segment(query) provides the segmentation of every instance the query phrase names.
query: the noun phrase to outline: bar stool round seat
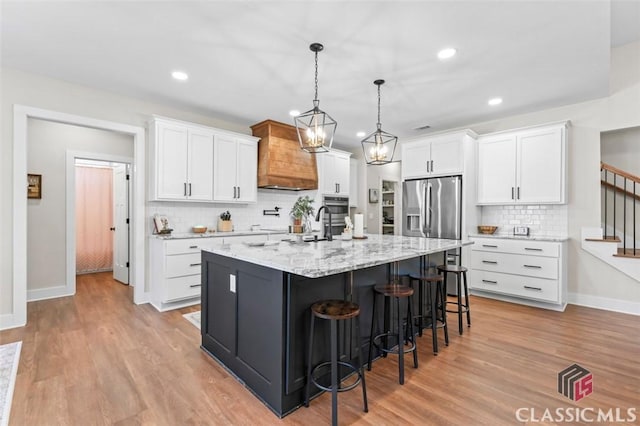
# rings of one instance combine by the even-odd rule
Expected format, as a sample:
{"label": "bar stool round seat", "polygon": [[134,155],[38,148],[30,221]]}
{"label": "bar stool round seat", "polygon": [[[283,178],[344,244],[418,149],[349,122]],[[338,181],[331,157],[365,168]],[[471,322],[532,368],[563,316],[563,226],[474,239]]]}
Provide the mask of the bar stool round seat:
{"label": "bar stool round seat", "polygon": [[[307,370],[307,382],[305,388],[305,396],[304,405],[308,408],[312,384],[318,388],[332,393],[332,425],[337,425],[337,393],[353,389],[360,384],[362,385],[364,412],[368,412],[368,406],[365,379],[362,358],[359,318],[360,306],[350,301],[333,299],[316,302],[311,307],[311,316]],[[358,350],[358,365],[343,361],[339,361],[338,346],[339,340],[337,322],[343,320],[355,320],[355,333]],[[317,318],[330,321],[330,332],[331,360],[319,363],[313,368],[312,363],[315,319]],[[339,366],[345,367],[357,375],[354,382],[343,386],[343,380],[338,376]],[[325,386],[319,383],[318,374],[328,366],[330,370],[331,386]]]}
{"label": "bar stool round seat", "polygon": [[[414,320],[417,320],[418,334],[421,338],[423,329],[428,327],[432,329],[434,355],[438,355],[437,329],[442,328],[444,332],[445,342],[446,347],[449,343],[447,322],[446,319],[446,295],[443,289],[444,276],[437,274],[409,274],[410,283],[418,282],[418,315],[414,316]],[[428,315],[424,313],[425,295],[427,304],[429,307]],[[429,323],[425,325],[425,319],[429,319]]]}
{"label": "bar stool round seat", "polygon": [[[373,286],[374,294],[368,362],[368,370],[371,371],[372,365],[372,356],[374,347],[383,353],[384,356],[390,353],[399,355],[398,369],[399,367],[399,383],[404,385],[404,354],[413,352],[414,368],[418,368],[417,348],[413,329],[412,312],[411,308],[414,291],[412,287],[394,283],[389,284],[380,284]],[[374,334],[374,329],[376,322],[376,303],[377,295],[384,295],[385,329],[382,333]],[[397,322],[395,330],[392,329],[389,323],[391,322],[390,303],[393,298],[396,302]],[[403,322],[400,303],[401,299],[407,299],[407,312],[406,321],[408,334],[404,332]],[[395,338],[397,341],[397,346],[388,347],[388,338]],[[384,346],[379,342],[382,338],[385,342]],[[405,340],[407,347],[405,349]]]}
{"label": "bar stool round seat", "polygon": [[[443,285],[446,293],[447,281],[447,276],[449,272],[457,275],[456,284],[457,292],[456,301],[447,301],[446,304],[455,304],[458,308],[455,310],[447,310],[447,312],[456,313],[458,314],[459,335],[463,335],[463,321],[462,317],[466,312],[467,326],[471,327],[469,297],[467,281],[467,268],[459,265],[447,265],[438,265],[437,268],[438,272],[444,276],[444,280]],[[462,292],[464,290],[465,303],[462,303]]]}

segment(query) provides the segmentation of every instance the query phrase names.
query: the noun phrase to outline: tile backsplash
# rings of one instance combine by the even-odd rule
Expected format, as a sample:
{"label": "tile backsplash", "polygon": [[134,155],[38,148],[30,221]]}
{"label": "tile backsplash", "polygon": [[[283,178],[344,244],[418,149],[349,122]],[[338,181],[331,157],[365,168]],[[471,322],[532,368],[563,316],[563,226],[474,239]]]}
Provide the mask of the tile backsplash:
{"label": "tile backsplash", "polygon": [[509,206],[483,206],[481,209],[481,220],[478,222],[483,225],[496,225],[500,228],[495,233],[505,235],[512,234],[514,226],[526,226],[530,228],[530,236],[566,237],[568,234],[568,210],[567,205],[511,205]]}
{"label": "tile backsplash", "polygon": [[[215,230],[219,214],[227,210],[231,213],[234,229],[238,231],[248,230],[253,225],[259,225],[263,228],[274,228],[283,229],[292,223],[289,214],[293,205],[299,196],[309,195],[313,199],[318,191],[287,191],[264,189],[258,189],[258,202],[254,204],[210,203],[171,202],[147,202],[148,227],[148,233],[151,234],[153,230],[153,224],[151,219],[156,214],[168,217],[170,227],[177,233],[186,233],[191,231],[191,227],[195,225],[203,225]],[[280,208],[279,212],[280,216],[269,216],[263,215],[263,210],[273,210],[276,206]],[[318,200],[314,203],[315,211],[320,206]],[[313,226],[319,229],[320,224],[313,221]]]}

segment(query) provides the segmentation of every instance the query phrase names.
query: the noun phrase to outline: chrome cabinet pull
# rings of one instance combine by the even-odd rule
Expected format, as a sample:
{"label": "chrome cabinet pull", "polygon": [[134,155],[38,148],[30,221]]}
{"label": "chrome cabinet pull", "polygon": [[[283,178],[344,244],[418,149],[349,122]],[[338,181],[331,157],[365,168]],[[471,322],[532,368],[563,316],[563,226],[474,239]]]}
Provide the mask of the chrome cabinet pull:
{"label": "chrome cabinet pull", "polygon": [[519,201],[520,197],[520,187],[517,187],[517,192],[516,190],[517,194],[517,198]]}
{"label": "chrome cabinet pull", "polygon": [[512,187],[511,190],[511,198],[514,199],[515,199],[514,194],[514,187]]}
{"label": "chrome cabinet pull", "polygon": [[526,289],[530,290],[541,291],[542,291],[542,288],[538,287],[533,287],[525,285],[523,287]]}
{"label": "chrome cabinet pull", "polygon": [[242,188],[238,187],[237,188],[237,198],[240,199],[240,189]]}
{"label": "chrome cabinet pull", "polygon": [[432,173],[434,170],[434,160],[431,160],[430,162],[431,166],[430,168]]}
{"label": "chrome cabinet pull", "polygon": [[542,267],[543,266],[533,265],[528,265],[524,264],[526,265],[522,265],[526,268],[541,269]]}
{"label": "chrome cabinet pull", "polygon": [[489,264],[496,264],[499,262],[495,261],[491,261],[483,260],[482,263]]}
{"label": "chrome cabinet pull", "polygon": [[187,196],[187,183],[185,183],[187,182],[183,183],[183,195],[186,196]]}
{"label": "chrome cabinet pull", "polygon": [[190,264],[191,267],[196,266],[201,266],[201,263],[194,263]]}
{"label": "chrome cabinet pull", "polygon": [[192,185],[190,182],[188,185],[188,195],[191,196],[192,194]]}
{"label": "chrome cabinet pull", "polygon": [[525,247],[524,250],[531,251],[543,251],[543,249],[539,248],[533,248]]}
{"label": "chrome cabinet pull", "polygon": [[498,248],[498,246],[497,245],[493,245],[483,244],[482,247],[491,248]]}
{"label": "chrome cabinet pull", "polygon": [[199,247],[196,245],[192,246],[189,246],[190,249],[196,249]]}
{"label": "chrome cabinet pull", "polygon": [[233,198],[236,199],[237,197],[237,187],[235,186],[233,187],[234,193]]}
{"label": "chrome cabinet pull", "polygon": [[190,289],[191,288],[201,287],[201,284],[197,284],[193,285],[190,285]]}
{"label": "chrome cabinet pull", "polygon": [[487,280],[483,279],[482,281],[483,283],[494,284],[498,284],[497,281]]}

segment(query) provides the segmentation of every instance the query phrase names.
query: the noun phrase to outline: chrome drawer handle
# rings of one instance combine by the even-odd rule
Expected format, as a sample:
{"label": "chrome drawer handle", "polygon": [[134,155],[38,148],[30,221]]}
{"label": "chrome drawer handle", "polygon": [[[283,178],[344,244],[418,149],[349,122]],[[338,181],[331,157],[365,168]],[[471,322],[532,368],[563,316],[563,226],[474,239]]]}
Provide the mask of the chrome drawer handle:
{"label": "chrome drawer handle", "polygon": [[198,284],[194,285],[190,285],[190,289],[191,288],[201,287],[201,284]]}
{"label": "chrome drawer handle", "polygon": [[538,291],[542,291],[542,288],[537,287],[533,287],[525,285],[523,287],[526,289]]}
{"label": "chrome drawer handle", "polygon": [[499,262],[495,261],[489,261],[483,260],[482,263],[489,264],[496,264]]}
{"label": "chrome drawer handle", "polygon": [[482,281],[483,283],[494,284],[498,284],[497,281],[485,280],[484,278]]}
{"label": "chrome drawer handle", "polygon": [[201,263],[194,263],[190,264],[191,267],[196,266],[201,266]]}
{"label": "chrome drawer handle", "polygon": [[524,250],[533,251],[543,251],[543,249],[539,248],[533,248],[525,247]]}
{"label": "chrome drawer handle", "polygon": [[526,268],[541,269],[542,267],[543,266],[532,265],[528,265],[524,264],[526,265],[522,265]]}
{"label": "chrome drawer handle", "polygon": [[497,245],[493,245],[483,244],[482,247],[491,248],[495,248],[499,247]]}
{"label": "chrome drawer handle", "polygon": [[189,246],[190,249],[196,249],[199,247],[196,245],[194,246]]}

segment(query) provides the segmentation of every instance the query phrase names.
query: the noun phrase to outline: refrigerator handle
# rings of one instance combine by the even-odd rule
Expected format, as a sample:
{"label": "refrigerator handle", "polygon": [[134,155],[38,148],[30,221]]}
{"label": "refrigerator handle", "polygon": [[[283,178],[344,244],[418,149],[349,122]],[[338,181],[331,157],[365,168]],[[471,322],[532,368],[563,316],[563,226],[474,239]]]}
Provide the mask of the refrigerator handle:
{"label": "refrigerator handle", "polygon": [[429,236],[431,226],[432,214],[432,196],[431,191],[432,187],[430,183],[426,183],[426,188],[425,213],[425,230],[424,232],[425,236]]}

